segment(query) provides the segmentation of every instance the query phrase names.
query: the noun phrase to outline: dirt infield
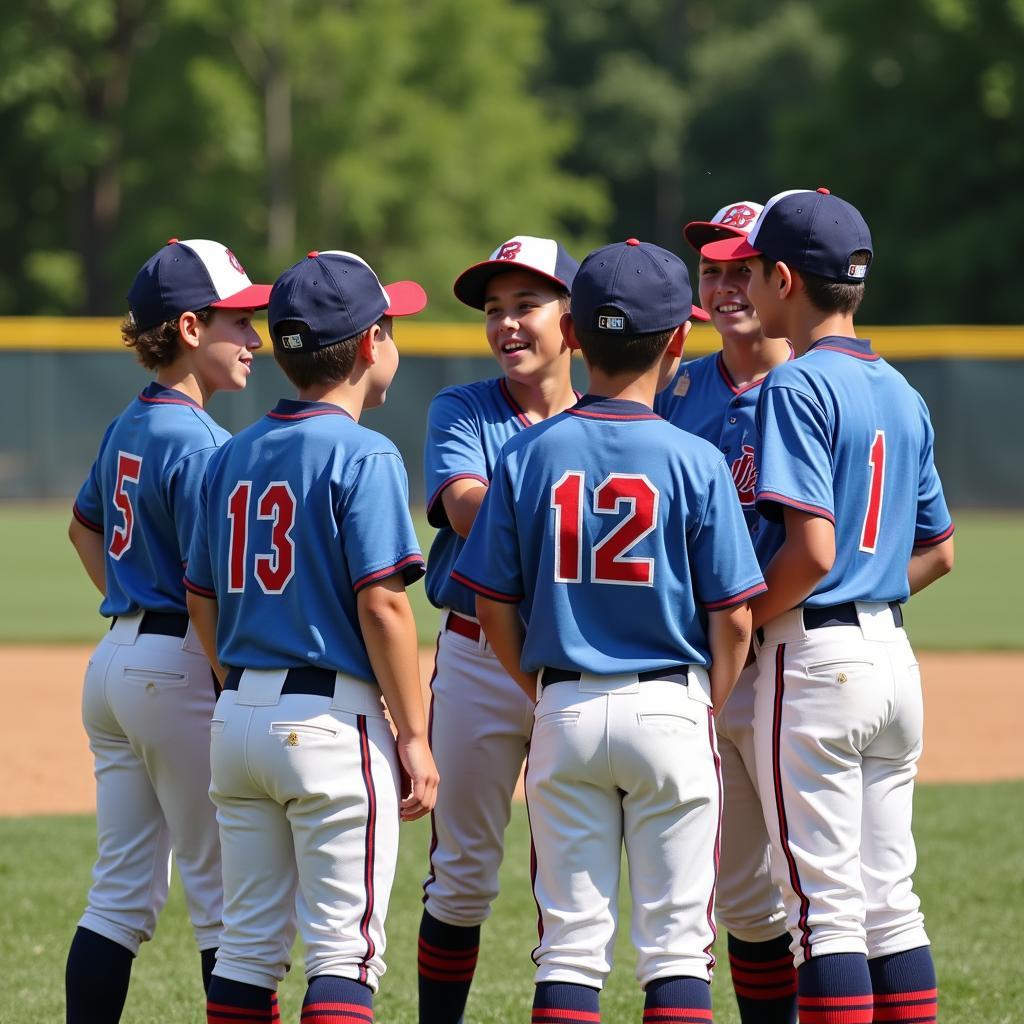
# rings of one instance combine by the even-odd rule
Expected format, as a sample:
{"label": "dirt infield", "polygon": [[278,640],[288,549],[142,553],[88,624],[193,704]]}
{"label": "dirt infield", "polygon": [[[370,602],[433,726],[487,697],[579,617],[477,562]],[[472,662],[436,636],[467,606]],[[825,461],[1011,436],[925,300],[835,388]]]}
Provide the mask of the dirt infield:
{"label": "dirt infield", "polygon": [[[81,723],[79,706],[81,682],[90,648],[0,647],[0,815],[91,812],[94,808],[94,787],[90,752]],[[1024,663],[1024,654],[934,653],[921,656],[926,692],[925,750],[919,776],[924,781],[979,781],[1024,778]],[[433,649],[421,651],[421,671],[425,682],[431,674]]]}

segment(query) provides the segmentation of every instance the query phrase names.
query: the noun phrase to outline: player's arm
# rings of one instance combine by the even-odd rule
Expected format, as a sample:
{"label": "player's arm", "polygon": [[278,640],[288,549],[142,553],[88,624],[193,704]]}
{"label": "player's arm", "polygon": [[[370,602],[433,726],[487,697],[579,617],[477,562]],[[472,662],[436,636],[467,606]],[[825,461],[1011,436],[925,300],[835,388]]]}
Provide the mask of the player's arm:
{"label": "player's arm", "polygon": [[439,776],[429,747],[422,691],[419,675],[416,629],[402,574],[394,574],[364,587],[357,593],[357,607],[360,627],[370,661],[397,732],[398,752],[402,768],[408,778],[408,788],[403,780],[400,814],[403,820],[415,820],[434,808]]}
{"label": "player's arm", "polygon": [[216,599],[200,595],[191,590],[186,590],[186,605],[191,622],[218,681],[223,685],[226,673],[218,658],[216,638],[219,609]]}
{"label": "player's arm", "polygon": [[477,479],[463,478],[454,481],[446,487],[441,496],[441,500],[450,525],[455,532],[464,538],[468,537],[470,531],[487,492],[487,486]]}
{"label": "player's arm", "polygon": [[531,700],[537,701],[537,676],[521,670],[521,662],[525,632],[518,610],[518,604],[490,600],[478,594],[476,598],[476,610],[483,632],[502,666],[523,690]]}
{"label": "player's arm", "polygon": [[708,613],[708,640],[711,656],[710,677],[712,702],[716,711],[720,710],[728,698],[744,666],[749,648],[751,633],[751,611],[748,603],[744,602],[736,606]]}
{"label": "player's arm", "polygon": [[824,517],[786,506],[783,510],[786,534],[786,539],[770,562],[764,574],[767,591],[750,602],[753,624],[755,629],[779,615],[801,604],[830,572],[835,560],[835,532],[833,524]]}
{"label": "player's arm", "polygon": [[954,538],[950,537],[939,544],[932,546],[918,547],[913,550],[908,566],[908,577],[911,595],[918,593],[952,570],[954,562]]}
{"label": "player's arm", "polygon": [[104,535],[87,527],[76,518],[72,517],[68,531],[69,538],[76,551],[89,578],[102,595],[106,596],[105,577],[105,544]]}

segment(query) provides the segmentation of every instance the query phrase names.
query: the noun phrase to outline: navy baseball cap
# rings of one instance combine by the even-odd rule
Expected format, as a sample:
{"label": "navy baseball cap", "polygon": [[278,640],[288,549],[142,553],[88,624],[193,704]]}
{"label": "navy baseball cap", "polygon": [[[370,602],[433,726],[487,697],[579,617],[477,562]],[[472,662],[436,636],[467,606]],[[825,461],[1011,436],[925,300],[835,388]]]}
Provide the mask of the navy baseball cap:
{"label": "navy baseball cap", "polygon": [[724,206],[708,221],[691,221],[684,226],[683,235],[690,246],[698,252],[710,242],[729,238],[746,237],[764,207],[760,204],[746,199]]}
{"label": "navy baseball cap", "polygon": [[678,256],[656,245],[631,238],[622,243],[615,243],[594,251],[585,258],[576,276],[570,302],[572,319],[577,329],[634,335],[654,333],[674,329],[690,319],[709,320],[708,313],[692,305],[692,291],[686,266]]}
{"label": "navy baseball cap", "polygon": [[456,297],[465,304],[477,309],[484,309],[487,284],[496,274],[517,269],[528,271],[548,280],[569,292],[579,265],[556,240],[524,235],[518,235],[504,242],[495,249],[487,260],[472,266],[459,275],[453,287]]}
{"label": "navy baseball cap", "polygon": [[127,296],[131,317],[137,330],[144,331],[178,317],[184,312],[210,307],[232,309],[262,309],[268,305],[271,286],[252,283],[235,255],[222,243],[205,239],[191,239],[183,241],[173,238],[144,264],[137,274]]}
{"label": "navy baseball cap", "polygon": [[[872,254],[871,236],[867,224],[857,209],[825,188],[814,190],[791,190],[780,193],[770,199],[747,236],[709,243],[702,248],[701,255],[712,260],[736,260],[764,254],[793,268],[834,282],[859,283],[866,277]],[[868,264],[851,262],[853,253],[867,251]]]}
{"label": "navy baseball cap", "polygon": [[[398,317],[419,313],[427,304],[426,292],[414,281],[402,281],[383,286],[372,268],[360,256],[344,251],[311,251],[307,256],[279,276],[270,295],[268,317],[273,344],[287,351],[315,351],[361,334],[384,316]],[[278,326],[287,321],[298,321],[306,326],[297,334],[291,327],[286,334]]]}

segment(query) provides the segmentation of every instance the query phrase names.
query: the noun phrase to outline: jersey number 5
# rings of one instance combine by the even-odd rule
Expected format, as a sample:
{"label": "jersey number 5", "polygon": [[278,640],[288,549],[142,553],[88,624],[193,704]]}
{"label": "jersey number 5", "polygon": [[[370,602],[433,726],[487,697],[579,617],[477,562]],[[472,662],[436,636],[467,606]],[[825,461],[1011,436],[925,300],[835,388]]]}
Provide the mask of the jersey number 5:
{"label": "jersey number 5", "polygon": [[118,561],[130,547],[132,542],[135,520],[134,508],[130,497],[125,488],[126,483],[138,484],[141,474],[142,458],[130,453],[118,451],[117,476],[112,500],[116,509],[121,513],[123,524],[114,527],[108,549],[111,558]]}
{"label": "jersey number 5", "polygon": [[[627,557],[627,553],[655,528],[660,494],[646,476],[631,474],[610,474],[594,489],[593,512],[604,515],[619,514],[625,505],[630,513],[590,552],[590,582],[640,586],[654,586],[654,559],[647,557]],[[550,505],[555,514],[555,582],[582,583],[582,546],[583,496],[585,489],[585,472],[568,470],[551,489]]]}
{"label": "jersey number 5", "polygon": [[[281,594],[294,574],[294,544],[290,534],[295,522],[296,503],[294,495],[287,481],[272,481],[263,491],[256,504],[256,519],[273,521],[271,529],[271,553],[255,555],[253,573],[262,590],[267,594]],[[246,582],[251,481],[239,481],[229,496],[227,514],[230,524],[228,579],[228,592],[243,592]]]}
{"label": "jersey number 5", "polygon": [[869,453],[870,478],[868,502],[861,534],[860,551],[873,554],[876,550],[883,499],[884,487],[885,453],[885,435],[883,430],[877,430]]}

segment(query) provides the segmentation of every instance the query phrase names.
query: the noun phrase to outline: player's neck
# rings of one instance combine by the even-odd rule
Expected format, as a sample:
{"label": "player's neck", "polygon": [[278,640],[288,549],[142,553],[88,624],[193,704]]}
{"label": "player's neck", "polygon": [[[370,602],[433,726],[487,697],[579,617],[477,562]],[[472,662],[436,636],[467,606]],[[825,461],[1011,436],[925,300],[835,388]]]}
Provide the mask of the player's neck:
{"label": "player's neck", "polygon": [[791,346],[785,338],[768,338],[758,333],[755,337],[738,339],[723,336],[723,347],[722,354],[726,369],[735,385],[741,387],[764,377],[774,367],[789,360],[791,353]]}
{"label": "player's neck", "polygon": [[340,407],[358,422],[366,404],[365,388],[349,380],[327,384],[318,384],[307,388],[299,389],[297,397],[299,401],[327,403]]}
{"label": "player's neck", "polygon": [[661,364],[658,363],[640,376],[633,371],[625,374],[612,375],[594,367],[589,367],[589,377],[588,394],[603,397],[636,402],[652,408],[660,377]]}
{"label": "player's neck", "polygon": [[510,392],[518,405],[533,421],[542,421],[571,407],[576,403],[576,395],[567,372],[561,371],[558,374],[525,383],[506,376],[505,380]]}
{"label": "player's neck", "polygon": [[826,337],[832,336],[852,338],[857,337],[852,315],[839,313],[825,314],[809,306],[796,319],[790,336],[796,355],[801,356],[815,343]]}
{"label": "player's neck", "polygon": [[198,377],[192,370],[175,362],[170,366],[160,368],[156,375],[156,381],[161,385],[184,393],[201,407],[204,407],[210,396],[202,386]]}

